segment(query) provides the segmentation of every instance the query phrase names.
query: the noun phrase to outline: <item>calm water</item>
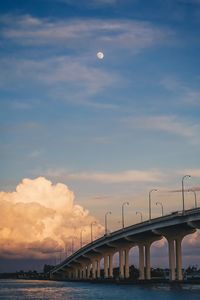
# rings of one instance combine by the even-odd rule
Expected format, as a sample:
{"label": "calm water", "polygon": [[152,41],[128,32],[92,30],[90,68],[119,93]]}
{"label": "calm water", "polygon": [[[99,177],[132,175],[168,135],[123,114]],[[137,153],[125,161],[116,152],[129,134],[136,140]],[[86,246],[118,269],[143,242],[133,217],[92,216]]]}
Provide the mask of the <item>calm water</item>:
{"label": "calm water", "polygon": [[174,287],[169,286],[171,285],[162,285],[160,284],[148,286],[136,285],[113,285],[82,283],[55,282],[51,281],[39,281],[33,280],[29,281],[21,280],[0,280],[0,298],[5,300],[10,299],[14,300],[18,299],[22,300],[27,299],[56,299],[60,300],[64,299],[71,300],[78,300],[93,299],[91,300],[110,299],[121,300],[125,299],[144,300],[148,299],[161,300],[184,300],[188,299],[193,300],[200,299],[200,285],[185,285]]}

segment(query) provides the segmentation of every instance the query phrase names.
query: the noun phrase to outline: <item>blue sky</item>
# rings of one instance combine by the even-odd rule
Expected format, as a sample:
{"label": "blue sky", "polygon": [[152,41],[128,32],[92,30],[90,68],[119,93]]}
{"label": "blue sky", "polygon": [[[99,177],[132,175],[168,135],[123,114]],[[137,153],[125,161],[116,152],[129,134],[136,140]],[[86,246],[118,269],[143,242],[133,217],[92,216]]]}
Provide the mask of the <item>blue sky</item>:
{"label": "blue sky", "polygon": [[[69,174],[91,173],[118,173],[129,170],[141,170],[145,172],[156,170],[178,174],[189,169],[199,170],[199,147],[200,143],[199,132],[200,127],[199,120],[199,45],[199,25],[200,1],[117,1],[112,0],[76,1],[8,1],[1,3],[1,135],[2,142],[1,151],[2,162],[1,189],[12,189],[22,178],[48,174],[53,179],[55,173],[66,181]],[[68,179],[81,197],[80,181]],[[106,59],[100,61],[96,57],[97,50],[103,50]],[[83,195],[88,193],[83,187]]]}
{"label": "blue sky", "polygon": [[[148,191],[153,188],[160,189],[154,199],[163,201],[166,211],[181,208],[181,193],[169,194],[165,191],[180,189],[182,175],[191,174],[192,179],[187,179],[186,187],[196,190],[199,203],[200,177],[200,74],[199,70],[200,58],[200,0],[154,0],[150,1],[130,0],[34,0],[14,1],[8,0],[0,2],[0,136],[1,140],[0,151],[1,162],[0,187],[2,191],[14,191],[17,185],[25,178],[35,178],[43,176],[55,183],[62,182],[74,191],[77,202],[87,208],[103,223],[106,206],[113,210],[112,228],[116,227],[121,203],[125,200],[134,201],[134,218],[127,210],[127,219],[130,223],[136,220],[135,211],[141,209],[147,214]],[[187,209],[193,205],[193,194],[187,193]],[[105,56],[103,60],[96,59],[97,51],[103,51]],[[159,210],[154,206],[154,216],[159,215]]]}

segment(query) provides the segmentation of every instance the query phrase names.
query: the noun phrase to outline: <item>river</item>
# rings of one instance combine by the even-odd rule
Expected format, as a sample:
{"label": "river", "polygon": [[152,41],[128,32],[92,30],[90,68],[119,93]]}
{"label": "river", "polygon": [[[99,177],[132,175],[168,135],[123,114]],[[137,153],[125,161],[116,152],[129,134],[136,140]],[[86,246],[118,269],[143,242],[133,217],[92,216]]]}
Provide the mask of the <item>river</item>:
{"label": "river", "polygon": [[97,284],[74,282],[39,281],[36,280],[0,280],[0,299],[7,300],[7,299],[14,300],[25,300],[33,299],[38,300],[42,299],[61,300],[102,300],[106,299],[111,300],[124,300],[128,299],[141,300],[148,300],[152,299],[157,300],[187,300],[200,300],[200,285],[195,285],[189,284],[173,286],[169,284],[135,285],[127,285],[105,284]]}

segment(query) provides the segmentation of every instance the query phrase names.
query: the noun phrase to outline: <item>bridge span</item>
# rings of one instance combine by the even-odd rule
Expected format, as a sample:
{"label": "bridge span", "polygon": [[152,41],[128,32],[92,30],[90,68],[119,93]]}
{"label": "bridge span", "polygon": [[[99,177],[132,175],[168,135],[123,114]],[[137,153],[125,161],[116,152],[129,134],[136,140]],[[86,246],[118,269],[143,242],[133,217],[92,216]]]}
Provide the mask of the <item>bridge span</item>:
{"label": "bridge span", "polygon": [[193,233],[198,229],[200,229],[200,208],[198,208],[174,213],[147,221],[146,221],[126,227],[106,235],[84,246],[63,261],[52,270],[49,276],[53,279],[80,280],[84,280],[89,279],[91,275],[93,280],[100,278],[100,261],[104,259],[104,278],[113,278],[113,257],[115,253],[119,252],[119,275],[120,279],[129,279],[129,252],[132,247],[139,247],[139,280],[151,280],[151,262],[150,250],[152,243],[165,237],[168,243],[168,250],[170,277],[171,281],[183,279],[182,264],[182,241],[185,236]]}

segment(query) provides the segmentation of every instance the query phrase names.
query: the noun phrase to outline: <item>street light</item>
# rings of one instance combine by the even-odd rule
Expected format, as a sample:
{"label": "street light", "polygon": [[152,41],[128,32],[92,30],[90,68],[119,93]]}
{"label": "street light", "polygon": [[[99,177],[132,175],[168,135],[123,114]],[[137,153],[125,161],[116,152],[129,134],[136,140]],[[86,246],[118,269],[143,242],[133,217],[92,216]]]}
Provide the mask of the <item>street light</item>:
{"label": "street light", "polygon": [[156,202],[156,205],[160,205],[161,206],[162,216],[164,215],[163,204],[160,202]]}
{"label": "street light", "polygon": [[188,192],[193,192],[194,196],[195,204],[195,208],[197,208],[197,199],[196,192],[193,190],[188,190]]}
{"label": "street light", "polygon": [[185,206],[184,191],[184,180],[186,177],[191,178],[191,175],[184,175],[182,178],[182,202],[183,210],[183,214],[185,214]]}
{"label": "street light", "polygon": [[107,225],[107,216],[108,214],[112,214],[110,210],[109,213],[108,211],[105,215],[105,234],[106,236],[108,232]]}
{"label": "street light", "polygon": [[82,229],[80,232],[80,248],[82,248],[82,234],[85,230],[86,229]]}
{"label": "street light", "polygon": [[92,222],[91,222],[90,226],[91,224],[91,242],[93,242],[93,232],[92,228],[93,230],[93,225],[97,224],[96,223],[96,221]]}
{"label": "street light", "polygon": [[157,189],[153,189],[149,191],[149,220],[151,220],[151,193],[154,191],[159,191]]}
{"label": "street light", "polygon": [[141,220],[142,223],[143,221],[142,213],[138,211],[136,213],[137,216],[139,213]]}
{"label": "street light", "polygon": [[124,202],[122,205],[122,228],[126,227],[125,226],[124,217],[124,207],[125,205],[129,205],[129,202]]}

